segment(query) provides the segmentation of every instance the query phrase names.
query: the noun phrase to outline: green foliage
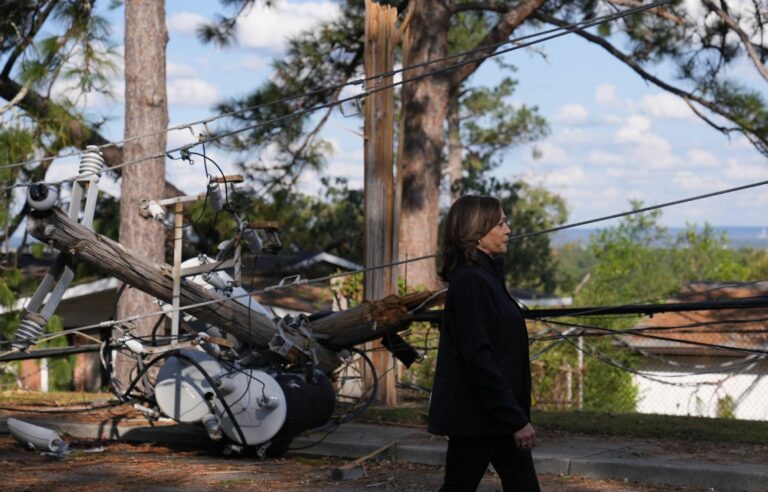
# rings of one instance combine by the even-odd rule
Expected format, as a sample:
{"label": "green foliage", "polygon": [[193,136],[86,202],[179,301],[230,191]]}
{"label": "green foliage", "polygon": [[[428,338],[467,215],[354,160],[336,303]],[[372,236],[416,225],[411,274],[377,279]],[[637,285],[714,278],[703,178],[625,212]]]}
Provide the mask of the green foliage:
{"label": "green foliage", "polygon": [[723,397],[718,399],[717,406],[717,417],[723,419],[735,419],[736,417],[735,413],[737,406],[736,402],[730,395],[726,395]]}
{"label": "green foliage", "polygon": [[[342,14],[339,18],[318,26],[311,31],[306,31],[290,40],[286,55],[273,63],[274,75],[248,96],[225,103],[218,108],[222,113],[252,108],[231,117],[233,125],[260,123],[258,127],[223,141],[225,148],[244,153],[240,164],[247,177],[261,187],[255,190],[264,195],[292,188],[302,171],[322,169],[332,149],[329,142],[319,139],[317,134],[328,115],[307,114],[292,118],[281,118],[287,114],[338,99],[340,89],[317,90],[318,87],[335,87],[359,75],[363,58],[364,2],[360,0],[344,0],[340,10]],[[219,19],[219,23],[206,26],[200,33],[203,40],[220,42],[233,34],[228,26],[252,1],[238,0],[230,3],[239,10],[233,17]],[[296,98],[289,97],[308,92],[306,97]],[[261,125],[266,121],[280,119],[269,125]]]}
{"label": "green foliage", "polygon": [[357,306],[363,302],[364,290],[364,274],[362,273],[353,274],[344,276],[333,286],[334,294],[347,300],[350,307]]}
{"label": "green foliage", "polygon": [[[743,254],[727,248],[727,238],[724,233],[718,234],[707,223],[701,230],[691,224],[676,238],[672,238],[666,229],[658,224],[662,212],[656,211],[625,217],[617,226],[601,231],[591,239],[590,248],[598,262],[591,279],[577,298],[582,305],[615,304],[645,301],[649,302],[662,300],[676,293],[688,283],[695,281],[745,281],[749,279],[750,270],[744,261]],[[635,210],[643,205],[638,202],[631,202]]]}
{"label": "green foliage", "polygon": [[[345,178],[321,178],[322,191],[318,197],[281,189],[276,191],[267,199],[247,193],[229,194],[234,208],[242,213],[252,221],[277,221],[280,226],[280,236],[285,247],[311,251],[324,251],[355,262],[363,262],[363,190],[350,189]],[[208,205],[203,212],[203,202],[197,202],[188,208],[189,237],[195,246],[185,253],[190,256],[200,251],[212,253],[218,243],[234,236],[236,229],[236,224],[229,214],[222,212],[215,214]]]}
{"label": "green foliage", "polygon": [[506,77],[496,87],[474,87],[465,89],[460,98],[461,139],[465,152],[462,165],[468,180],[482,179],[484,173],[499,166],[507,150],[514,146],[535,141],[549,134],[549,128],[544,118],[539,115],[537,107],[513,104],[511,98],[517,85],[513,79]]}
{"label": "green foliage", "polygon": [[[574,296],[577,305],[589,306],[612,305],[628,303],[659,302],[679,292],[686,284],[696,281],[745,281],[755,277],[755,266],[768,265],[768,258],[765,252],[746,251],[742,252],[727,249],[727,235],[716,233],[709,224],[701,228],[690,225],[674,238],[659,223],[661,211],[652,211],[625,217],[616,225],[602,230],[591,237],[588,251],[581,253],[580,260],[586,264],[594,263],[590,270],[591,276],[583,289]],[[584,409],[597,411],[628,412],[634,411],[638,388],[633,387],[631,370],[635,368],[637,360],[634,353],[616,344],[611,337],[585,337]],[[542,401],[563,401],[561,366],[576,367],[577,349],[571,343],[563,343],[542,355],[535,391]],[[629,328],[639,321],[639,317],[591,318],[587,324],[614,330]],[[641,202],[631,202],[634,209],[642,208]],[[542,344],[535,343],[531,351],[541,350]],[[580,318],[576,323],[585,322]],[[579,250],[571,247],[571,252]]]}
{"label": "green foliage", "polygon": [[[49,377],[49,387],[53,390],[67,390],[72,389],[71,386],[75,361],[75,355],[64,357],[57,357],[48,359]],[[39,344],[38,343],[37,348],[48,348],[63,347],[68,345],[67,337],[60,336]],[[61,320],[58,316],[53,316],[46,325],[46,333],[51,334],[55,334],[63,331],[63,326]]]}
{"label": "green foliage", "polygon": [[586,281],[591,277],[591,272],[596,265],[597,260],[592,252],[587,249],[587,247],[579,242],[565,244],[554,251],[554,258],[558,265],[557,276],[558,293],[565,295],[572,295]]}
{"label": "green foliage", "polygon": [[[636,355],[620,349],[614,346],[611,339],[603,339],[589,342],[589,350],[593,357],[585,356],[584,401],[584,410],[593,411],[623,413],[634,412],[639,389],[632,383],[633,375],[625,369],[634,369]],[[620,365],[619,367],[607,364],[605,360],[609,360]],[[599,355],[600,359],[595,358],[594,355]]]}

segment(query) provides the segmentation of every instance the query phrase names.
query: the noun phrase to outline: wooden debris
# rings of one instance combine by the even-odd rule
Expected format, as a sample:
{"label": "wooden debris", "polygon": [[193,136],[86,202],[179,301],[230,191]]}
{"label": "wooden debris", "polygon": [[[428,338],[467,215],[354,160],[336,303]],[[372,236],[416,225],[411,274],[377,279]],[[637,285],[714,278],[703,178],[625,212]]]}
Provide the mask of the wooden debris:
{"label": "wooden debris", "polygon": [[399,441],[395,440],[370,453],[351,462],[335,468],[331,471],[331,479],[336,481],[345,480],[350,480],[359,478],[365,475],[364,463],[368,460],[375,458],[392,447],[396,445]]}
{"label": "wooden debris", "polygon": [[403,296],[392,295],[380,300],[365,302],[357,307],[336,313],[313,321],[310,326],[312,332],[333,346],[351,346],[378,339],[385,335],[392,327],[403,329],[407,326],[413,310],[417,308],[426,308],[442,303],[444,299],[444,293],[435,293],[427,291]]}

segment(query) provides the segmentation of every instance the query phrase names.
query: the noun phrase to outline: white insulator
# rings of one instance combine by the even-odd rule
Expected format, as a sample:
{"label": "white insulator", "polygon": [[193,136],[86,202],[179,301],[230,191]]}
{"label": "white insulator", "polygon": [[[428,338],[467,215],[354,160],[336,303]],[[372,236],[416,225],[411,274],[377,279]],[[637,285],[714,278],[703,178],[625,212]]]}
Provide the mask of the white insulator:
{"label": "white insulator", "polygon": [[89,179],[97,182],[105,165],[104,159],[98,147],[93,145],[86,146],[86,152],[81,155],[79,172],[83,177],[85,179]]}
{"label": "white insulator", "polygon": [[43,331],[43,327],[40,323],[33,319],[26,318],[21,320],[20,324],[16,332],[15,341],[11,344],[15,348],[22,349],[27,347],[29,345],[35,343],[37,338]]}
{"label": "white insulator", "polygon": [[224,206],[224,199],[221,188],[219,184],[215,182],[210,182],[208,185],[208,195],[211,206],[214,211],[219,211],[223,210]]}
{"label": "white insulator", "polygon": [[54,206],[58,199],[58,194],[55,188],[49,186],[44,183],[36,183],[29,186],[27,190],[27,201],[31,208],[42,211],[48,210]]}
{"label": "white insulator", "polygon": [[11,434],[19,441],[34,449],[46,452],[50,452],[61,455],[66,454],[69,446],[56,431],[13,418],[7,418],[7,426]]}
{"label": "white insulator", "polygon": [[219,420],[215,415],[211,414],[206,414],[201,420],[210,438],[215,441],[221,440],[223,437]]}
{"label": "white insulator", "polygon": [[262,395],[257,398],[257,403],[261,408],[272,409],[277,408],[280,403],[280,398],[276,396],[272,395],[270,396],[266,395]]}
{"label": "white insulator", "polygon": [[154,219],[160,222],[164,222],[166,215],[165,209],[154,200],[150,200],[147,204],[147,209],[148,207],[149,212]]}
{"label": "white insulator", "polygon": [[222,395],[226,396],[234,392],[237,388],[237,383],[234,379],[230,378],[222,378],[216,381],[217,388]]}
{"label": "white insulator", "polygon": [[246,228],[248,229],[244,229],[242,234],[250,250],[255,254],[261,253],[262,249],[263,249],[261,240],[256,230],[251,228]]}
{"label": "white insulator", "polygon": [[226,291],[231,290],[231,286],[215,272],[210,272],[202,274],[202,276],[205,281],[213,286],[217,289],[222,291]]}
{"label": "white insulator", "polygon": [[124,345],[132,352],[135,354],[141,354],[145,352],[145,348],[143,344],[138,340],[134,338],[123,340]]}

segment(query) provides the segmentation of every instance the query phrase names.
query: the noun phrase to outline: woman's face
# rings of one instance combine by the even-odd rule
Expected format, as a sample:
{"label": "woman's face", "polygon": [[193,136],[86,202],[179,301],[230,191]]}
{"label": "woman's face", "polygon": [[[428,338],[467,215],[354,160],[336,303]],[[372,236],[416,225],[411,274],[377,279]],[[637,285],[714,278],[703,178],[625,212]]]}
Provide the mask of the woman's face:
{"label": "woman's face", "polygon": [[484,236],[479,240],[477,248],[491,256],[498,255],[506,253],[509,240],[509,236],[511,230],[507,222],[507,218],[503,211],[501,211],[499,222]]}

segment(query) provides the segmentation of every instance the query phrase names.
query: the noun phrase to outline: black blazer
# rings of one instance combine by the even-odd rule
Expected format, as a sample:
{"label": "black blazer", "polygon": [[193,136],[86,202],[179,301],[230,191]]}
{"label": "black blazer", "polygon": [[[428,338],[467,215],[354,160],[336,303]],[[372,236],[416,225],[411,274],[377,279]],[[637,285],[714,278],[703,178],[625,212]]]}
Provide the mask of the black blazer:
{"label": "black blazer", "polygon": [[458,266],[450,275],[443,322],[441,328],[436,370],[429,410],[429,432],[442,435],[479,436],[514,433],[530,422],[531,381],[527,331],[520,307],[509,294],[504,284],[502,265],[478,250],[478,264]]}

